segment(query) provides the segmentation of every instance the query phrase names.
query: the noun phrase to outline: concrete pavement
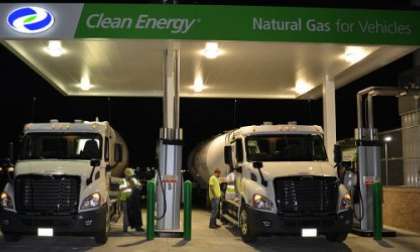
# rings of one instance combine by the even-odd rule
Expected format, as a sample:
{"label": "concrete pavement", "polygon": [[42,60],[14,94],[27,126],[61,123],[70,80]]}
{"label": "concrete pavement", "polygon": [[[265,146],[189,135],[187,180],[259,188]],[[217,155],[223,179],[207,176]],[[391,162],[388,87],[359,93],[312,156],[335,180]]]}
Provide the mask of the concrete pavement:
{"label": "concrete pavement", "polygon": [[153,241],[147,241],[145,237],[144,233],[132,233],[126,234],[122,232],[122,226],[119,224],[113,225],[113,231],[107,244],[103,246],[97,246],[92,238],[74,237],[56,237],[51,239],[47,238],[25,237],[20,241],[16,243],[7,243],[0,237],[0,251],[21,251],[42,252],[57,251],[61,252],[70,251],[105,251],[109,252],[114,251],[122,252],[129,251],[189,251],[193,252],[230,251],[238,252],[257,251],[306,251],[315,252],[320,251],[325,252],[346,251],[369,252],[373,251],[390,252],[420,252],[420,235],[416,234],[400,234],[394,238],[386,238],[381,242],[377,242],[370,238],[363,238],[352,235],[351,234],[343,244],[329,242],[325,239],[321,237],[317,238],[305,239],[298,237],[281,237],[277,236],[260,238],[255,244],[249,245],[242,242],[240,238],[236,233],[234,229],[227,227],[223,227],[217,230],[208,230],[208,223],[209,213],[202,210],[193,210],[193,222],[192,241],[185,243],[182,239],[174,238],[157,238]]}

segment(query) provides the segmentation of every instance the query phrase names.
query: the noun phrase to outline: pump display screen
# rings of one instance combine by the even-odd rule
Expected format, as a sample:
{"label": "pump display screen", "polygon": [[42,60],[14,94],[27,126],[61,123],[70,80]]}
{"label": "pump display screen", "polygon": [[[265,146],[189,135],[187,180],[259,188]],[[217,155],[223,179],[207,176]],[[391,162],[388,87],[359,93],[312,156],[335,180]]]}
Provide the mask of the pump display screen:
{"label": "pump display screen", "polygon": [[21,159],[83,159],[87,160],[94,159],[100,159],[102,146],[101,141],[102,137],[98,134],[82,133],[32,133],[26,135],[24,138]]}
{"label": "pump display screen", "polygon": [[327,159],[322,137],[316,134],[281,134],[277,135],[266,135],[250,136],[246,138],[246,148],[248,161],[326,161]]}

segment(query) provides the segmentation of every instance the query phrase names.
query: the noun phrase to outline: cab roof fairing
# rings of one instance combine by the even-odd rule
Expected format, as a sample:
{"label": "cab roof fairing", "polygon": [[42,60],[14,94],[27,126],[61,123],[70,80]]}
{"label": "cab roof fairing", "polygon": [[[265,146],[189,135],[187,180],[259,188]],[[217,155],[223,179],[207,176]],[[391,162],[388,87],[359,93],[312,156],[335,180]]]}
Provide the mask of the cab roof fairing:
{"label": "cab roof fairing", "polygon": [[260,125],[258,126],[254,125],[252,126],[248,126],[242,127],[234,131],[234,135],[236,136],[240,135],[244,136],[257,135],[284,134],[314,134],[323,135],[323,131],[321,127],[316,125]]}
{"label": "cab roof fairing", "polygon": [[70,123],[61,122],[57,123],[29,123],[24,126],[24,134],[35,133],[49,133],[47,132],[54,133],[97,133],[102,135],[106,135],[109,126],[108,122],[92,122],[74,123]]}

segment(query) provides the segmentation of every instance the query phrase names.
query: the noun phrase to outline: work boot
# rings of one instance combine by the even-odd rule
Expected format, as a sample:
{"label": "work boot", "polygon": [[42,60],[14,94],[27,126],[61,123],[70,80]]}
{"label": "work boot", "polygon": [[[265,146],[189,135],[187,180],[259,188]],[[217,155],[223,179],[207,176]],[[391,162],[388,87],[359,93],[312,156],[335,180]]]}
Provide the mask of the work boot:
{"label": "work boot", "polygon": [[217,228],[217,224],[216,221],[212,221],[211,219],[209,226],[210,229],[216,229]]}

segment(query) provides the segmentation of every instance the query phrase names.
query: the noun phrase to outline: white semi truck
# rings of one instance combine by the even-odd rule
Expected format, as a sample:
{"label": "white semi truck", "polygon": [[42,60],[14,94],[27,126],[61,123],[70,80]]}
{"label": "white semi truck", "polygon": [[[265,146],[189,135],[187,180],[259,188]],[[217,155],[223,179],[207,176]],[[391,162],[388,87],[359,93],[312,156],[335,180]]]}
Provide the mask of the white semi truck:
{"label": "white semi truck", "polygon": [[337,175],[337,169],[328,161],[324,146],[322,129],[318,126],[284,125],[262,125],[243,127],[218,136],[198,146],[191,154],[189,160],[189,167],[202,189],[208,190],[208,179],[216,168],[222,171],[222,177],[234,177],[234,181],[223,194],[220,206],[220,218],[224,221],[228,221],[238,226],[243,240],[247,242],[253,242],[259,235],[276,234],[287,234],[309,236],[326,235],[328,240],[340,242],[346,239],[347,234],[351,231],[353,214],[351,198],[347,190],[339,181]]}
{"label": "white semi truck", "polygon": [[6,185],[1,195],[0,227],[6,241],[17,241],[22,234],[36,234],[40,236],[49,236],[65,234],[74,235],[93,236],[98,244],[104,244],[107,240],[111,219],[115,218],[119,211],[116,200],[111,198],[111,177],[121,177],[128,162],[128,153],[126,143],[107,122],[84,122],[77,120],[73,123],[66,123],[51,119],[50,123],[32,123],[25,125],[21,153],[15,165],[13,178]]}

